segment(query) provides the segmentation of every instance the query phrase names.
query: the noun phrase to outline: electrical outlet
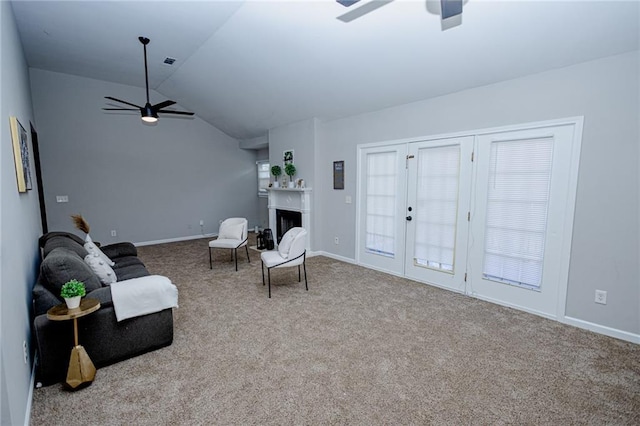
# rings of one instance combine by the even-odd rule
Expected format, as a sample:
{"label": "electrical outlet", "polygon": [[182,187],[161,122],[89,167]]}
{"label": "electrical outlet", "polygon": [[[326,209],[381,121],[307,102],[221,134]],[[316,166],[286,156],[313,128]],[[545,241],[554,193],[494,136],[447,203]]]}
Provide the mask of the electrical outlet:
{"label": "electrical outlet", "polygon": [[199,223],[201,225],[199,226],[204,226],[204,220],[201,219]]}
{"label": "electrical outlet", "polygon": [[345,196],[345,203],[347,204],[351,204],[352,202],[352,197],[350,196]]}
{"label": "electrical outlet", "polygon": [[595,293],[595,303],[606,305],[607,301],[607,292],[602,290],[596,290]]}
{"label": "electrical outlet", "polygon": [[59,203],[65,203],[69,201],[69,200],[68,196],[64,195],[59,195],[57,196],[56,197],[56,202]]}
{"label": "electrical outlet", "polygon": [[117,234],[116,230],[111,230],[111,235],[112,237],[116,237],[117,235]]}
{"label": "electrical outlet", "polygon": [[23,341],[23,351],[24,363],[27,364],[28,364],[28,350],[26,341]]}
{"label": "electrical outlet", "polygon": [[336,237],[334,237],[334,244],[338,245],[339,243],[339,239],[336,235]]}

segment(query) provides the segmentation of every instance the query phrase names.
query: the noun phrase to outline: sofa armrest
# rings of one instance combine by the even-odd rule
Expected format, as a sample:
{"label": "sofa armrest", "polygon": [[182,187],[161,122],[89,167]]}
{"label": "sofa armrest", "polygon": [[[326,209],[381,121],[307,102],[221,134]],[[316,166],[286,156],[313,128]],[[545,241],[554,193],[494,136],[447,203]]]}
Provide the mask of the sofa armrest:
{"label": "sofa armrest", "polygon": [[102,252],[108,257],[113,260],[120,257],[129,256],[137,256],[137,250],[135,246],[131,243],[127,242],[116,243],[107,245],[101,247]]}

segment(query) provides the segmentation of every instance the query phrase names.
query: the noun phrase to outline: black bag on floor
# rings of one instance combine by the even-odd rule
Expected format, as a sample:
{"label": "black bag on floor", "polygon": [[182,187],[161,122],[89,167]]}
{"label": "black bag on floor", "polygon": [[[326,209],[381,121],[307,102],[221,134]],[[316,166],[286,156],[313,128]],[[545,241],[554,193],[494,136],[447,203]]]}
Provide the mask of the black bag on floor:
{"label": "black bag on floor", "polygon": [[273,250],[275,246],[275,245],[273,237],[272,230],[268,228],[265,228],[263,232],[263,238],[264,244],[267,250]]}

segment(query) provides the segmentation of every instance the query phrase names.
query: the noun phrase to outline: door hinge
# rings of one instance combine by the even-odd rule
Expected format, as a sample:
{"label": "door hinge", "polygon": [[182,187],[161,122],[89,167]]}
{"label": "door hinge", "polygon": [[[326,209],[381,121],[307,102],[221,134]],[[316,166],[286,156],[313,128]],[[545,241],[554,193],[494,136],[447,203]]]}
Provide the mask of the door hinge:
{"label": "door hinge", "polygon": [[471,160],[473,163],[474,159],[474,152],[472,152],[471,156]]}
{"label": "door hinge", "polygon": [[467,218],[469,223],[470,221],[470,210],[468,213],[468,217]]}
{"label": "door hinge", "polygon": [[465,272],[464,278],[464,282],[467,282],[467,273]]}

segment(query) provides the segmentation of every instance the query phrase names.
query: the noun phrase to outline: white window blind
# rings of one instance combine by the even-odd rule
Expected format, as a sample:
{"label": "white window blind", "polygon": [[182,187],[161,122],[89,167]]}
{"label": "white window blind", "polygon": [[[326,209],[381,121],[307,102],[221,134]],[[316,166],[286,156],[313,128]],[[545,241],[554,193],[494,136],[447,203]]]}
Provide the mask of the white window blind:
{"label": "white window blind", "polygon": [[414,261],[416,265],[449,272],[454,272],[454,262],[457,216],[460,161],[460,149],[459,145],[446,146],[420,149],[418,155],[416,220],[414,256]]}
{"label": "white window blind", "polygon": [[258,195],[267,197],[267,189],[269,185],[270,181],[270,163],[267,161],[256,161],[257,168],[258,184]]}
{"label": "white window blind", "polygon": [[395,191],[397,183],[397,160],[395,152],[383,152],[381,153],[371,153],[367,155],[366,210],[366,237],[365,248],[368,252],[388,256],[395,256],[396,205],[397,201]]}
{"label": "white window blind", "polygon": [[495,142],[491,143],[490,163],[483,276],[491,280],[539,290],[541,285],[550,186],[553,145],[553,138],[532,139]]}

